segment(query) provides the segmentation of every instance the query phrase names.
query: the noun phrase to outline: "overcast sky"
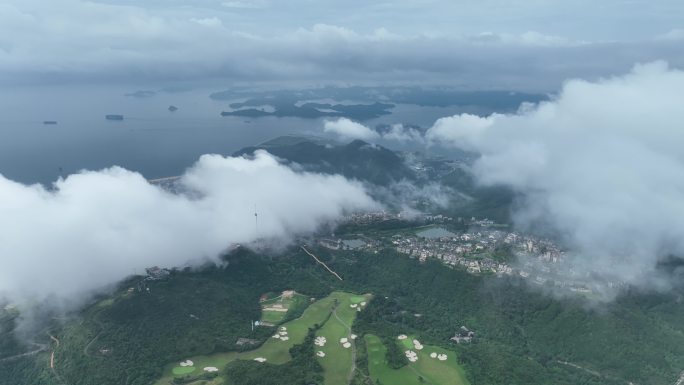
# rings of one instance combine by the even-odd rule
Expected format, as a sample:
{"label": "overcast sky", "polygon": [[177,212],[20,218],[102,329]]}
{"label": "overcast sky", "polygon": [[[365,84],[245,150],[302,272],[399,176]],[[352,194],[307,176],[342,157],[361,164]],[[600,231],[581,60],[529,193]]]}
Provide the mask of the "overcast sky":
{"label": "overcast sky", "polygon": [[84,83],[198,83],[219,80],[247,82],[332,83],[398,83],[425,82],[482,88],[557,89],[567,77],[593,78],[626,71],[636,63],[662,59],[677,67],[684,63],[684,2],[677,0],[573,0],[403,0],[388,2],[313,0],[274,1],[270,0],[116,0],[103,1],[61,0],[0,0],[0,84]]}

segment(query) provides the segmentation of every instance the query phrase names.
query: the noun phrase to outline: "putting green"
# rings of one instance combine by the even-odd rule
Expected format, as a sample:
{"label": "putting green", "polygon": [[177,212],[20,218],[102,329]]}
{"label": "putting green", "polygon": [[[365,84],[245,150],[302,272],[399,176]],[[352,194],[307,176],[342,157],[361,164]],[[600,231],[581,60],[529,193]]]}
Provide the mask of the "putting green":
{"label": "putting green", "polygon": [[368,299],[368,298],[363,296],[353,295],[349,297],[351,303],[356,304],[366,301],[367,303]]}
{"label": "putting green", "polygon": [[414,348],[413,339],[415,339],[411,336],[408,336],[408,338],[400,341],[404,348],[413,350]]}
{"label": "putting green", "polygon": [[172,371],[174,375],[180,376],[189,374],[195,371],[195,367],[193,366],[189,366],[185,367],[177,366],[179,367],[174,367]]}
{"label": "putting green", "polygon": [[[365,340],[367,344],[369,372],[373,381],[379,381],[384,384],[403,385],[420,385],[427,382],[436,385],[469,385],[463,370],[458,364],[456,354],[451,351],[434,346],[425,345],[423,350],[418,351],[414,350],[418,356],[417,361],[399,369],[393,369],[388,366],[385,357],[386,349],[379,337],[372,335],[366,335]],[[446,354],[448,358],[444,361],[429,357],[431,353]],[[402,341],[402,346],[406,346],[404,341],[408,341],[412,345],[412,336],[407,340]],[[423,377],[423,383],[419,378]]]}
{"label": "putting green", "polygon": [[[200,370],[192,373],[197,375],[205,373],[201,369],[201,368],[208,367],[215,367],[221,370],[225,367],[226,364],[237,358],[238,354],[237,352],[230,352],[226,353],[221,353],[208,356],[200,356],[188,357],[194,364],[193,368],[195,369],[200,368]],[[172,382],[174,378],[186,376],[191,373],[176,373],[175,368],[180,368],[185,369],[189,367],[178,367],[177,363],[166,366],[164,370],[164,376],[154,384],[157,385],[168,385]],[[220,383],[218,382],[214,381],[207,384],[208,385]]]}

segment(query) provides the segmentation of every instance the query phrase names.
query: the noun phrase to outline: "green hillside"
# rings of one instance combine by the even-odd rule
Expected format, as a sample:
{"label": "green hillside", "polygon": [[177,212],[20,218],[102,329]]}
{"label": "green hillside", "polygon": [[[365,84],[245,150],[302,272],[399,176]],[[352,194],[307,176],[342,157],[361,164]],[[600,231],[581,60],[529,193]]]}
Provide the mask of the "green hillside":
{"label": "green hillside", "polygon": [[[340,282],[312,261],[310,257],[295,249],[281,258],[265,259],[243,250],[228,257],[230,263],[223,268],[209,267],[201,271],[177,271],[167,281],[151,282],[147,290],[128,292],[134,281],[126,282],[110,299],[94,303],[68,321],[49,330],[60,342],[59,347],[52,343],[48,351],[10,361],[0,361],[0,385],[59,384],[152,384],[189,357],[208,357],[195,364],[219,367],[223,371],[209,383],[270,384],[274,378],[292,378],[295,383],[342,383],[329,377],[341,366],[329,367],[325,360],[310,360],[316,350],[306,342],[326,332],[332,339],[345,332],[344,323],[319,323],[320,329],[292,329],[292,340],[274,351],[265,365],[252,361],[252,350],[279,346],[272,338],[275,328],[251,328],[251,321],[260,318],[259,298],[264,293],[293,289],[310,297],[324,298],[336,291],[374,294],[365,309],[357,314],[351,326],[356,339],[354,384],[370,384],[408,366],[401,349],[389,349],[401,333],[417,337],[426,347],[425,352],[450,351],[470,384],[546,384],[550,385],[603,384],[634,384],[653,385],[674,383],[684,363],[684,306],[679,299],[680,293],[664,294],[629,292],[612,303],[591,308],[579,299],[557,300],[528,289],[522,282],[472,275],[429,262],[423,264],[388,250],[375,254],[315,250],[345,280]],[[463,325],[477,333],[471,344],[455,344],[448,339]],[[240,337],[260,341],[257,347],[235,345]],[[439,384],[439,378],[416,367],[426,380]],[[377,338],[388,351],[380,363]],[[49,370],[50,351],[55,351],[55,372]],[[349,362],[345,356],[329,351],[339,362]],[[301,314],[292,314],[285,322],[292,322]],[[237,353],[251,360],[233,360]],[[378,369],[385,361],[391,369]]]}
{"label": "green hillside", "polygon": [[344,145],[331,145],[314,139],[298,140],[293,137],[286,137],[282,139],[277,138],[260,146],[242,149],[233,155],[237,156],[251,154],[258,149],[265,149],[270,153],[288,161],[302,165],[306,170],[334,174],[341,174],[349,178],[365,181],[379,185],[385,185],[405,179],[416,179],[416,174],[406,166],[402,158],[394,152],[384,147],[370,144],[360,140],[356,140]]}

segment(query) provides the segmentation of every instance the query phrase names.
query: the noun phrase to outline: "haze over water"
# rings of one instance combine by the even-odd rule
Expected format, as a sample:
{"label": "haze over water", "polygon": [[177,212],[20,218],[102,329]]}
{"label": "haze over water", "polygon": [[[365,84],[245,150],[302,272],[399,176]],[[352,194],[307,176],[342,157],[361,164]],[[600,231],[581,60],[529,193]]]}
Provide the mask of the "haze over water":
{"label": "haze over water", "polygon": [[[24,87],[2,89],[0,94],[0,174],[10,179],[25,183],[53,183],[60,175],[67,175],[83,169],[95,170],[116,165],[139,172],[150,179],[176,175],[195,162],[200,155],[210,153],[228,155],[244,147],[257,144],[278,136],[291,134],[324,135],[322,128],[326,119],[221,117],[220,112],[227,109],[229,102],[212,100],[208,95],[223,88],[173,92],[158,92],[152,97],[140,97],[124,96],[137,90],[130,87]],[[370,126],[381,124],[408,123],[429,126],[438,118],[459,110],[455,108],[430,108],[399,104],[390,115],[364,122]],[[106,114],[120,114],[125,116],[125,121],[106,121]],[[43,125],[45,120],[56,120],[58,125]],[[167,109],[172,104],[180,109],[173,113]]]}

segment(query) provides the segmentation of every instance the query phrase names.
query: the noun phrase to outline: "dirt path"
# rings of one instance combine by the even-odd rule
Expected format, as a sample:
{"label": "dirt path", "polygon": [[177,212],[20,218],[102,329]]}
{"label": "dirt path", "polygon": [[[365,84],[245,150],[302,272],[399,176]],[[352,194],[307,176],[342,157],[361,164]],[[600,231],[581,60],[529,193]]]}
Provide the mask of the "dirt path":
{"label": "dirt path", "polygon": [[59,346],[60,342],[57,338],[52,335],[48,333],[48,334],[52,341],[56,343],[55,349],[53,349],[51,353],[50,364],[50,368],[54,370],[54,363],[55,351]]}
{"label": "dirt path", "polygon": [[676,385],[684,385],[684,372],[683,370],[680,374],[680,376],[675,384]]}
{"label": "dirt path", "polygon": [[64,381],[58,373],[55,367],[55,353],[56,351],[59,347],[60,343],[59,339],[58,339],[49,333],[47,333],[48,335],[55,344],[55,348],[52,350],[50,360],[50,368],[53,374],[60,384],[65,385],[67,384]]}
{"label": "dirt path", "polygon": [[409,363],[408,368],[415,374],[421,378],[423,378],[424,383],[425,383],[429,385],[434,385],[433,383],[428,381],[427,379],[422,373],[417,370]]}
{"label": "dirt path", "polygon": [[30,356],[35,355],[48,349],[48,345],[39,344],[35,344],[34,342],[34,345],[38,346],[38,349],[28,352],[20,354],[13,356],[7,357],[0,359],[0,362],[5,362],[14,360]]}
{"label": "dirt path", "polygon": [[323,262],[318,259],[315,255],[310,252],[303,246],[301,246],[301,249],[313,258],[316,262],[320,264],[333,275],[338,279],[343,282],[343,279],[335,272],[331,269]]}
{"label": "dirt path", "polygon": [[576,364],[570,362],[564,361],[557,361],[558,363],[569,366],[581,370],[598,377],[602,377],[601,373],[598,372],[593,370],[588,369]]}
{"label": "dirt path", "polygon": [[91,356],[88,351],[89,351],[90,347],[97,339],[102,333],[102,331],[100,331],[96,336],[92,338],[90,342],[84,347],[83,354],[86,356],[91,357]]}
{"label": "dirt path", "polygon": [[[600,378],[608,378],[614,380],[622,381],[629,385],[635,385],[629,381],[625,381],[624,379],[616,377],[603,374],[597,371],[586,368],[574,363],[565,361],[556,360],[557,363],[564,365],[566,365],[585,372]],[[682,382],[678,382],[674,385],[680,385],[684,384],[684,372],[681,373],[683,377],[679,377]]]}

